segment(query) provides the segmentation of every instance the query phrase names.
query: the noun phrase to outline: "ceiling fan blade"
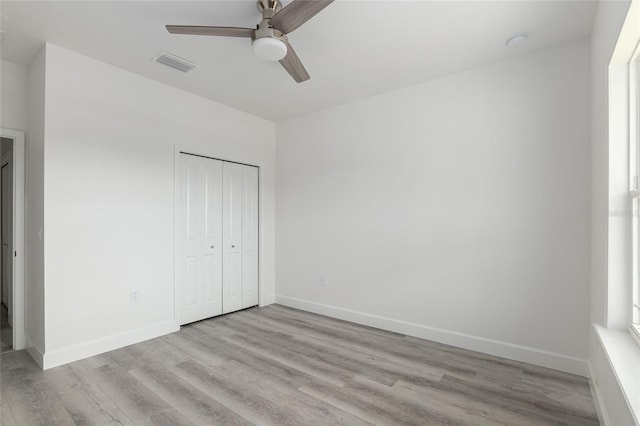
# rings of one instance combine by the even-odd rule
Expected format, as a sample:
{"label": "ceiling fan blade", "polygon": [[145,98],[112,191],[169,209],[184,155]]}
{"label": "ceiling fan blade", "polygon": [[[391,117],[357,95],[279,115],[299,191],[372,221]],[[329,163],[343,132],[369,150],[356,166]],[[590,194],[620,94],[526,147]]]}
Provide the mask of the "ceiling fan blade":
{"label": "ceiling fan blade", "polygon": [[285,69],[293,78],[297,83],[300,83],[310,79],[310,77],[291,45],[285,40],[283,40],[287,46],[287,54],[283,59],[279,61],[280,63]]}
{"label": "ceiling fan blade", "polygon": [[269,22],[270,26],[286,34],[292,32],[310,19],[334,1],[335,0],[294,0],[294,1],[282,9],[271,18]]}
{"label": "ceiling fan blade", "polygon": [[255,30],[250,28],[228,27],[204,26],[190,26],[170,25],[166,25],[167,32],[174,34],[200,35],[211,36],[238,37],[246,37],[251,38]]}

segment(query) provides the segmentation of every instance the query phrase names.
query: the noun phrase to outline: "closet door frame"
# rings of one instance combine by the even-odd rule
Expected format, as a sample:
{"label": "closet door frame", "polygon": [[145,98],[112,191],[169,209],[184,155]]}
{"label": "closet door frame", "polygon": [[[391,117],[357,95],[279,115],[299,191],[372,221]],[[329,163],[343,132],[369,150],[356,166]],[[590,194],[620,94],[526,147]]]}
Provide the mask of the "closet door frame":
{"label": "closet door frame", "polygon": [[183,154],[231,163],[239,164],[245,166],[255,167],[258,172],[258,204],[257,213],[258,217],[257,224],[258,266],[258,306],[263,306],[262,270],[262,265],[261,261],[262,251],[260,243],[260,227],[262,219],[262,199],[260,196],[260,182],[261,170],[260,166],[248,163],[224,159],[208,153],[201,153],[191,149],[182,149],[178,146],[174,146],[174,233],[174,262],[173,266],[174,300],[174,319],[179,326],[180,318],[180,289],[178,284],[180,277],[179,265],[180,259],[180,240],[179,229],[181,185],[180,184],[180,156]]}

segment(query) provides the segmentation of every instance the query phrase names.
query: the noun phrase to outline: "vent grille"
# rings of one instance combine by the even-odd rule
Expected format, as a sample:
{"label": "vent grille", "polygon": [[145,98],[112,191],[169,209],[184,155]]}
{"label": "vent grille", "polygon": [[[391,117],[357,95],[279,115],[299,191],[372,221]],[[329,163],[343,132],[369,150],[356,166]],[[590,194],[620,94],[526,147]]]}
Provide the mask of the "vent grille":
{"label": "vent grille", "polygon": [[161,51],[157,56],[153,58],[153,62],[154,61],[169,67],[185,73],[190,71],[196,67],[196,65],[189,61],[167,52]]}

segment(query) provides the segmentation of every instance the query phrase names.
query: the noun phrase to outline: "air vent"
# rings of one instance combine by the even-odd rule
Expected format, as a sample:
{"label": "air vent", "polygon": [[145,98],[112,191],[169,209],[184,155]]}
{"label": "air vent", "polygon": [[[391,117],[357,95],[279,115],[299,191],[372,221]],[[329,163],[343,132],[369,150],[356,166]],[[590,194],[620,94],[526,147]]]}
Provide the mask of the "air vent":
{"label": "air vent", "polygon": [[185,73],[190,71],[196,67],[196,65],[184,59],[170,53],[162,51],[155,57],[151,60]]}

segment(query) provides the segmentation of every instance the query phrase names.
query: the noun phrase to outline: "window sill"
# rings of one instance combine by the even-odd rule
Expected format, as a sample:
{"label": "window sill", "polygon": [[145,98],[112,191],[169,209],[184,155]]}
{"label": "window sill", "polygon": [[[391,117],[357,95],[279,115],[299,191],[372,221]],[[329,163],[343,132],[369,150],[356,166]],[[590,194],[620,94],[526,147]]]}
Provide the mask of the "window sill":
{"label": "window sill", "polygon": [[631,335],[629,331],[612,330],[598,325],[594,325],[596,333],[604,349],[610,364],[627,403],[634,417],[635,422],[640,424],[640,346]]}

